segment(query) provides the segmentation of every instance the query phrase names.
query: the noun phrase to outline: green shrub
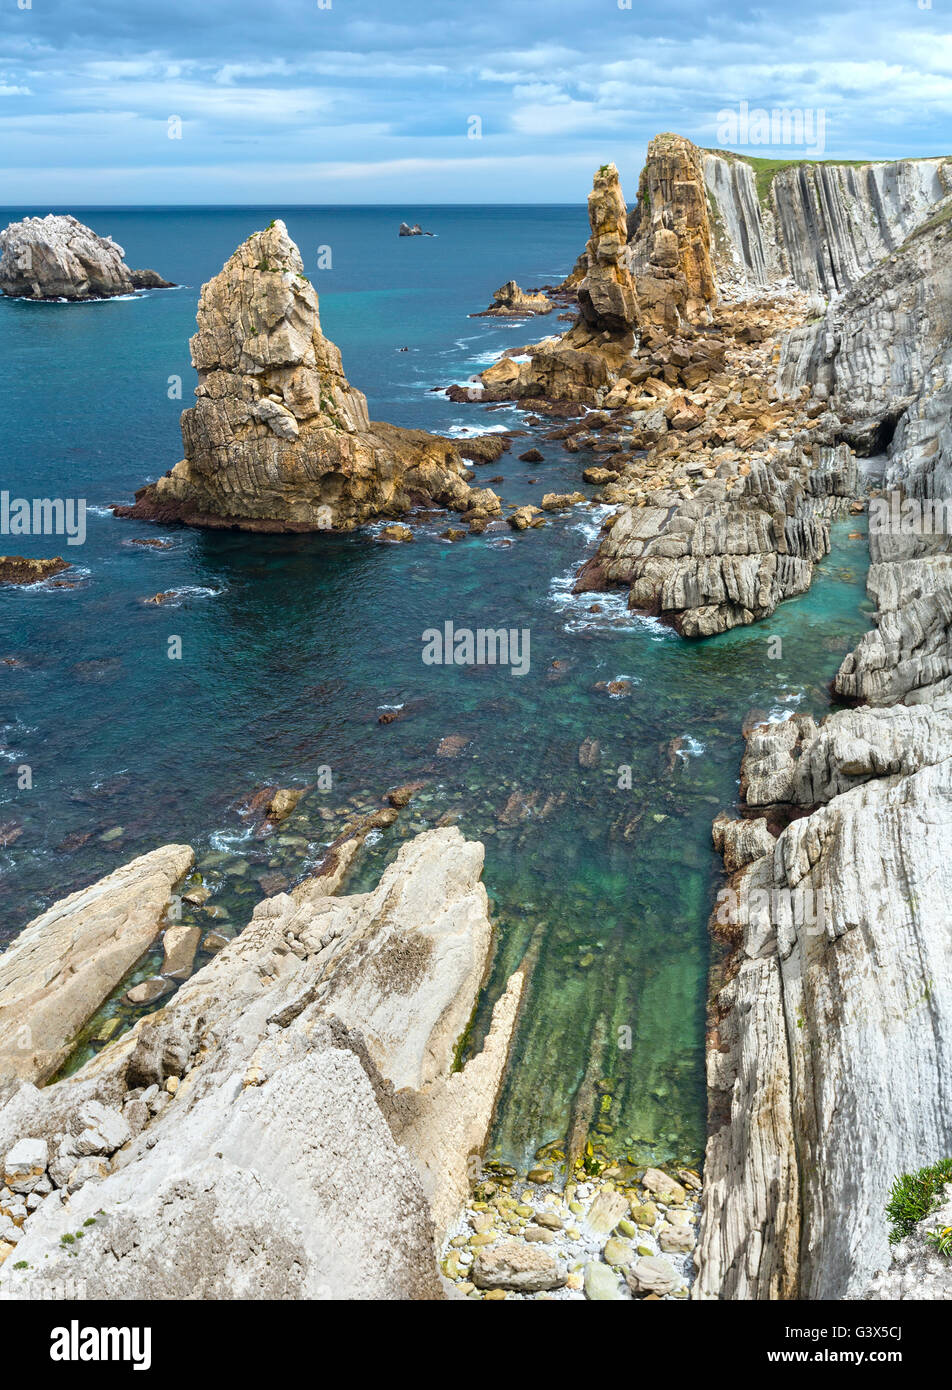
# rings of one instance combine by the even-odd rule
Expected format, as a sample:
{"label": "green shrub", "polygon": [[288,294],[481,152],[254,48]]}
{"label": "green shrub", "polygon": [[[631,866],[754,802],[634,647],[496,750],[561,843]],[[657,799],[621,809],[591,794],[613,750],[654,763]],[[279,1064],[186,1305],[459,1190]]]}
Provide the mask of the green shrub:
{"label": "green shrub", "polygon": [[940,1254],[947,1258],[952,1259],[952,1225],[939,1230],[928,1232],[926,1238],[927,1242]]}
{"label": "green shrub", "polygon": [[944,1184],[952,1181],[952,1158],[947,1158],[929,1167],[925,1167],[911,1174],[903,1174],[895,1179],[885,1211],[891,1225],[889,1240],[893,1245],[910,1233],[917,1223],[924,1219],[934,1209]]}

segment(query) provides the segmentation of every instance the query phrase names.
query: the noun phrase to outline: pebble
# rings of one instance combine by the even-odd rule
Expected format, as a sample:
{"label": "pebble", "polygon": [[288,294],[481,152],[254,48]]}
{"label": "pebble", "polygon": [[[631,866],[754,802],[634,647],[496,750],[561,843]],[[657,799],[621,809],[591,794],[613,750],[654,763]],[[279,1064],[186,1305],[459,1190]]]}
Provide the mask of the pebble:
{"label": "pebble", "polygon": [[[652,1169],[653,1192],[664,1186],[663,1200],[652,1200],[643,1183],[634,1181],[631,1169],[613,1165],[594,1179],[567,1182],[561,1191],[556,1178],[548,1185],[493,1168],[491,1180],[484,1177],[458,1223],[449,1233],[443,1252],[444,1269],[463,1295],[477,1300],[502,1293],[515,1302],[529,1299],[614,1301],[637,1299],[641,1301],[685,1300],[694,1275],[692,1259],[700,1194],[685,1181],[683,1185]],[[562,1277],[548,1288],[524,1282],[481,1278],[476,1270],[485,1261],[491,1266],[501,1247],[506,1265],[517,1251],[555,1261]],[[640,1267],[640,1278],[631,1279],[632,1270]]]}

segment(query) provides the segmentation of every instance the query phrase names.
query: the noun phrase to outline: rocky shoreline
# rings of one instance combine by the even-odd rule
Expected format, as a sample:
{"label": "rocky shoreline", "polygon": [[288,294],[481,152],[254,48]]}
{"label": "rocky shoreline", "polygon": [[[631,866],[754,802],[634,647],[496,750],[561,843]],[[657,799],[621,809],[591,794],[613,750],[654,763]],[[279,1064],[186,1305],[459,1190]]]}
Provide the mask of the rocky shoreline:
{"label": "rocky shoreline", "polygon": [[[483,850],[451,828],[425,832],[406,844],[371,894],[338,895],[370,824],[335,845],[321,872],[258,904],[247,927],[157,1010],[67,1079],[37,1090],[56,1062],[34,1034],[51,960],[69,944],[74,954],[63,972],[105,979],[123,973],[114,948],[141,949],[142,932],[156,933],[172,882],[192,861],[189,847],[167,847],[155,887],[140,860],[119,873],[137,877],[137,916],[108,901],[115,888],[108,880],[58,905],[1,958],[0,997],[6,1008],[0,1124],[5,1186],[0,1189],[0,1292],[5,1298],[36,1297],[55,1283],[82,1284],[81,1297],[318,1297],[442,1298],[435,1247],[468,1195],[472,1160],[486,1142],[524,979],[516,972],[495,1008],[493,1026],[480,1051],[456,1070],[455,1049],[475,1003],[493,948],[486,893],[480,882]],[[102,938],[101,921],[112,922],[117,942]]]}
{"label": "rocky shoreline", "polygon": [[[335,843],[318,873],[259,901],[247,926],[192,975],[198,939],[178,937],[166,912],[193,860],[190,846],[168,845],[48,909],[0,958],[0,1295],[19,1298],[76,1273],[89,1297],[305,1297],[646,1300],[875,1298],[936,1274],[919,1249],[890,1252],[883,1210],[892,1178],[952,1153],[952,961],[947,924],[952,858],[952,540],[947,530],[870,530],[874,627],[843,660],[832,691],[844,708],[748,727],[738,803],[713,823],[728,879],[714,914],[707,1036],[708,1141],[702,1173],[585,1165],[573,1151],[524,1175],[482,1161],[529,967],[515,969],[500,995],[481,1051],[457,1065],[494,948],[479,845],[448,826],[415,835],[368,893],[339,892],[374,818]],[[653,141],[630,214],[613,164],[598,169],[589,201],[591,239],[561,294],[576,295],[579,314],[565,334],[505,355],[453,399],[516,403],[549,418],[546,436],[599,459],[581,471],[614,510],[574,586],[579,594],[625,588],[629,609],[659,617],[685,638],[705,638],[768,618],[785,598],[804,593],[830,544],[830,521],[868,505],[861,459],[884,454],[883,491],[921,505],[952,496],[952,243],[946,161],[905,161],[852,176],[825,166],[806,179],[779,172],[764,203],[748,165],[667,134]],[[259,530],[345,530],[431,505],[455,509],[476,533],[503,513],[495,492],[472,488],[464,460],[492,463],[510,443],[490,434],[462,444],[372,421],[320,326],[317,300],[282,222],[251,236],[203,291],[192,355],[200,374],[196,406],[183,415],[184,460],[117,516]],[[85,1022],[163,930],[166,974],[189,977],[165,1003],[66,1079],[52,1083]],[[539,508],[523,506],[506,519],[515,531],[540,525]],[[499,311],[517,314],[527,298],[509,281]],[[569,507],[583,494],[550,494],[541,509]],[[412,540],[408,526],[389,525],[382,540]],[[849,213],[875,208],[861,237]]]}

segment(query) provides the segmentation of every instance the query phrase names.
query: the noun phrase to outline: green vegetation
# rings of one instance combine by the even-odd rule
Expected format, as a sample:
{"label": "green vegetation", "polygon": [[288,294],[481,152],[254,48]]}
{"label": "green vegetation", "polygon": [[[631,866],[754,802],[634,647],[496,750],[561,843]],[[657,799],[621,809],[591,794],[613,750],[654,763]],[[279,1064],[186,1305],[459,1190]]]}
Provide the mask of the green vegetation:
{"label": "green vegetation", "polygon": [[16,1270],[26,1269],[29,1268],[28,1262],[24,1260],[21,1260],[16,1262],[12,1267]]}
{"label": "green vegetation", "polygon": [[929,1232],[926,1237],[928,1243],[940,1254],[947,1258],[952,1258],[952,1226],[948,1226],[943,1229]]}
{"label": "green vegetation", "polygon": [[889,1201],[884,1209],[891,1224],[889,1242],[895,1244],[909,1234],[918,1222],[924,1219],[934,1209],[944,1184],[952,1181],[952,1158],[947,1158],[929,1167],[925,1167],[911,1174],[903,1174],[894,1180]]}
{"label": "green vegetation", "polygon": [[764,206],[768,203],[771,185],[777,175],[787,169],[802,166],[811,166],[824,165],[850,167],[863,167],[869,164],[891,162],[883,160],[858,160],[836,159],[821,160],[801,159],[772,159],[750,156],[733,151],[718,149],[713,149],[706,152],[718,155],[729,162],[738,161],[748,164],[754,171],[756,190],[759,202]]}

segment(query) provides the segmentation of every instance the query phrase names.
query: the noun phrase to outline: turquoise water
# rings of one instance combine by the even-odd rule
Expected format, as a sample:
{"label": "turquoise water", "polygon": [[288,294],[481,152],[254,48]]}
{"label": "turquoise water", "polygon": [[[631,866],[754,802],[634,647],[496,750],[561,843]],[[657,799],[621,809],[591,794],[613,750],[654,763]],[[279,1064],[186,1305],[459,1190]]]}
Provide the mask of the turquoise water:
{"label": "turquoise water", "polygon": [[[257,897],[307,872],[353,810],[375,806],[389,787],[420,779],[426,788],[369,850],[354,886],[369,885],[404,837],[449,815],[486,844],[485,878],[499,931],[496,961],[472,1034],[476,1046],[505,977],[527,954],[533,969],[493,1145],[496,1157],[523,1165],[542,1145],[587,1133],[609,1153],[697,1161],[704,1137],[703,1034],[708,914],[719,867],[710,847],[710,819],[736,801],[742,718],[752,706],[776,714],[829,708],[827,685],[846,649],[864,629],[865,545],[845,522],[809,596],[782,606],[772,621],[701,644],[684,642],[652,622],[629,618],[619,597],[570,596],[572,574],[592,549],[603,512],[581,509],[517,537],[507,530],[448,544],[445,515],[425,520],[413,545],[385,546],[368,534],[277,537],[145,527],[116,520],[105,510],[180,458],[178,416],[195,383],[186,352],[199,289],[247,233],[282,215],[320,294],[323,328],[341,347],[349,378],[369,395],[372,416],[444,432],[514,426],[533,436],[478,474],[513,504],[577,486],[589,457],[541,440],[516,410],[454,405],[432,389],[464,379],[503,347],[535,337],[532,326],[469,318],[508,277],[528,288],[562,278],[586,237],[581,208],[291,209],[77,213],[125,246],[129,264],[152,266],[185,287],[120,302],[77,306],[0,303],[5,487],[17,496],[84,496],[95,508],[83,548],[49,537],[2,548],[76,559],[78,587],[0,591],[0,740],[3,756],[0,942],[50,901],[169,839],[194,844],[225,931],[239,928]],[[421,633],[449,619],[458,627],[529,628],[532,666],[523,678],[497,667],[424,666]],[[257,840],[242,808],[263,785],[313,786],[278,836]],[[399,240],[395,228],[409,212],[438,236]],[[173,605],[147,606],[142,599],[171,588],[182,592]],[[599,742],[596,767],[579,766],[582,740]],[[467,740],[455,758],[436,756],[441,739]],[[168,539],[163,551],[128,544],[141,535]],[[616,678],[631,684],[621,697],[593,688]],[[332,247],[333,271],[315,269],[319,246]],[[16,768],[31,766],[33,790],[17,791]],[[184,401],[167,398],[169,376],[184,379]],[[168,636],[181,636],[183,660],[167,659]],[[769,660],[768,636],[783,637],[782,660]],[[545,460],[524,465],[516,455],[534,445]],[[379,714],[400,705],[401,718],[382,725]],[[315,785],[329,767],[332,789]]]}

